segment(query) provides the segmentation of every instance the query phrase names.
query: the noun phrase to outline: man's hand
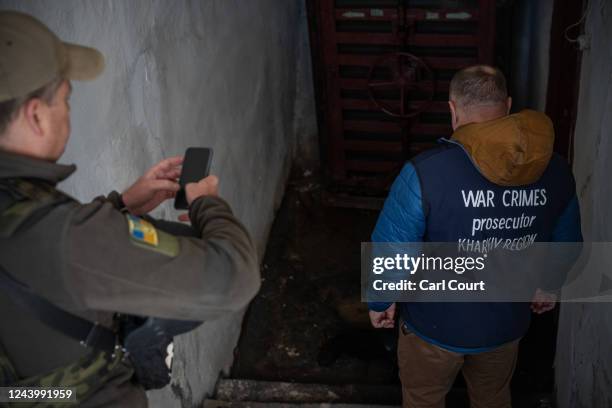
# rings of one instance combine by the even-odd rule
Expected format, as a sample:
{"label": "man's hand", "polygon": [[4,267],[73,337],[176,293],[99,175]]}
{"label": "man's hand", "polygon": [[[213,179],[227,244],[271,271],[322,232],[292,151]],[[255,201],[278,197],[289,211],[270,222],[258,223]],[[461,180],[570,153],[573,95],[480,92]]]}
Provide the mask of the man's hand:
{"label": "man's hand", "polygon": [[374,328],[393,328],[395,323],[395,313],[396,305],[394,302],[388,309],[382,312],[378,312],[370,310],[369,315],[371,322]]}
{"label": "man's hand", "polygon": [[177,180],[181,172],[182,156],[176,156],[161,161],[150,169],[121,195],[125,205],[129,212],[135,215],[143,215],[148,213],[154,209],[165,200],[174,197],[179,188]]}
{"label": "man's hand", "polygon": [[[188,183],[185,187],[185,191],[187,203],[191,206],[191,203],[201,196],[218,196],[218,180],[217,176],[211,175],[195,183]],[[187,213],[181,215],[177,218],[181,221],[189,221],[189,216]]]}
{"label": "man's hand", "polygon": [[537,289],[531,304],[531,309],[535,314],[541,314],[554,309],[556,304],[557,296],[554,294],[543,291],[541,289]]}

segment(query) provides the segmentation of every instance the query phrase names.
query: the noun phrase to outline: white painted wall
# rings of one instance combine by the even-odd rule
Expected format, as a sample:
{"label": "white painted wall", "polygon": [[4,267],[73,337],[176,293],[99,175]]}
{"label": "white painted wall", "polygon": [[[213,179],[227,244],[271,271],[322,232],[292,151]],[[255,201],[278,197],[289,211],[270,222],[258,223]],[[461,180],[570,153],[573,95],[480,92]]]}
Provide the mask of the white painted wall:
{"label": "white painted wall", "polygon": [[[106,56],[107,67],[102,77],[91,83],[74,83],[72,102],[72,136],[61,162],[78,164],[78,172],[61,187],[84,201],[114,189],[123,190],[149,167],[164,157],[180,154],[189,146],[211,146],[214,150],[213,172],[220,177],[220,194],[229,201],[238,217],[247,225],[262,255],[275,209],[281,199],[293,154],[316,155],[316,127],[304,0],[203,0],[199,1],[99,0],[0,0],[0,7],[27,11],[43,21],[64,40],[95,46]],[[241,314],[205,324],[194,333],[180,337],[175,348],[175,386],[150,394],[151,406],[166,407],[197,405],[213,388],[219,372],[230,366],[242,319]],[[155,215],[172,219],[178,214],[167,204]]]}
{"label": "white painted wall", "polygon": [[[612,2],[605,0],[591,0],[585,30],[590,37],[590,49],[583,52],[578,113],[575,136],[575,155],[574,170],[581,207],[585,241],[612,242],[612,185],[610,181],[612,168]],[[612,303],[587,303],[583,304],[562,304],[561,311],[556,364],[558,404],[560,408],[612,408],[612,307]],[[591,279],[596,281],[584,283],[598,287],[601,275],[593,274]]]}

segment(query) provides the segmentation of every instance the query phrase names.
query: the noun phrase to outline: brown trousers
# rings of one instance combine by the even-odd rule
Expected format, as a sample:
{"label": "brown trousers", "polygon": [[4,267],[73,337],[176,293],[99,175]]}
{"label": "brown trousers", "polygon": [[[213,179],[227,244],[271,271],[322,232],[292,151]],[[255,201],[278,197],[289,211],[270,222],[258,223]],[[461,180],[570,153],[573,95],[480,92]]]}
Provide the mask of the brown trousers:
{"label": "brown trousers", "polygon": [[410,331],[400,331],[398,345],[398,357],[400,378],[402,383],[403,403],[403,408],[444,408],[446,395],[451,388],[458,373],[461,369],[467,385],[471,408],[511,408],[510,382],[515,368],[518,352],[519,339],[491,351],[477,354],[461,354],[446,350],[426,342]]}

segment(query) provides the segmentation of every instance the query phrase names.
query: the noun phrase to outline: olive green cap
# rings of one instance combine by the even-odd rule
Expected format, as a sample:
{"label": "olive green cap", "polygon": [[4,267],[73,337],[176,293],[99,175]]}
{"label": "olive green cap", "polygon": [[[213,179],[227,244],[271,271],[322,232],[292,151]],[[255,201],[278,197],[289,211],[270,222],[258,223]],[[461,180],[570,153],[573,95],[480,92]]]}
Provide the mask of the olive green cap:
{"label": "olive green cap", "polygon": [[14,11],[0,11],[0,102],[24,96],[60,77],[71,80],[90,80],[95,78],[104,70],[104,57],[99,51],[93,48],[63,42],[45,25],[33,17],[23,13]]}

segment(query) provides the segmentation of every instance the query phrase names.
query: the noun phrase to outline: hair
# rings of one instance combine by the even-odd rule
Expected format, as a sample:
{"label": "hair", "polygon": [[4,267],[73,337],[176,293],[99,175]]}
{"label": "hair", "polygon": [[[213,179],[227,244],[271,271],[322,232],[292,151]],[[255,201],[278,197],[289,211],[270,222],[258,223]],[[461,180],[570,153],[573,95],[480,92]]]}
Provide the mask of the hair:
{"label": "hair", "polygon": [[31,100],[37,98],[43,100],[45,103],[50,104],[55,94],[63,81],[63,78],[57,77],[47,84],[24,96],[8,100],[0,103],[0,137],[2,137],[6,131],[9,125],[17,115],[22,106]]}
{"label": "hair", "polygon": [[449,98],[463,108],[467,108],[479,106],[492,106],[507,102],[508,95],[505,76],[500,70],[494,67],[486,65],[475,65],[461,70],[454,75],[450,83]]}

